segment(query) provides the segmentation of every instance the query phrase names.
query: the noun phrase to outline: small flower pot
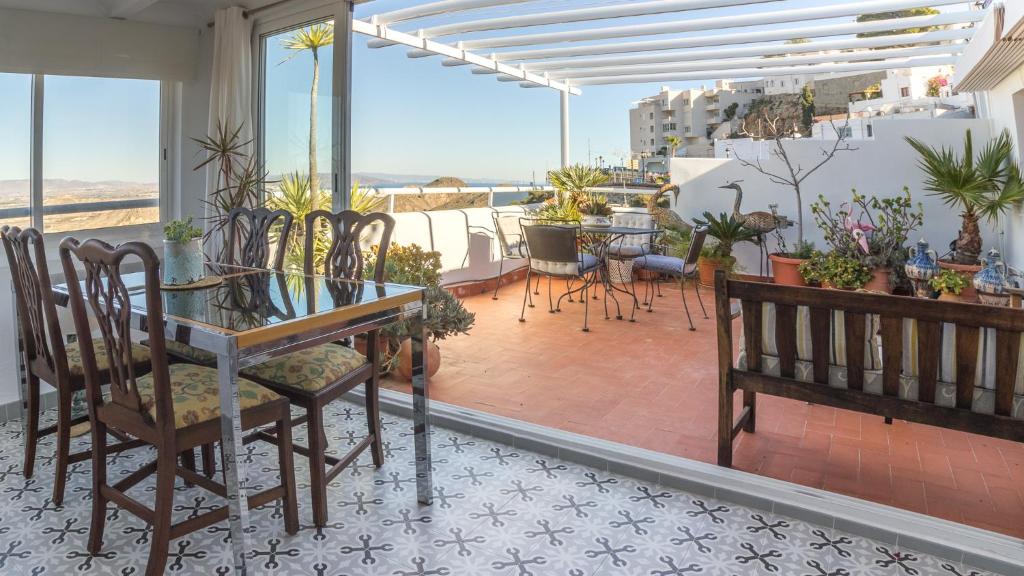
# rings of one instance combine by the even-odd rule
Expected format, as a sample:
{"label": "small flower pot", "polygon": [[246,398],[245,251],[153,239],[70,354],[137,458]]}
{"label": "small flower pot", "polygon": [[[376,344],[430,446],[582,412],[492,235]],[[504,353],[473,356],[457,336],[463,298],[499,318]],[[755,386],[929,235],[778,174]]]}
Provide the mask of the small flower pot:
{"label": "small flower pot", "polygon": [[889,294],[893,293],[890,283],[890,276],[891,272],[889,268],[878,267],[872,270],[872,279],[864,286],[864,290],[874,292],[879,292]]}
{"label": "small flower pot", "polygon": [[963,302],[962,296],[953,293],[947,292],[941,292],[937,299],[940,301],[949,302]]}
{"label": "small flower pot", "polygon": [[978,295],[972,283],[974,276],[984,268],[980,265],[973,265],[959,264],[940,260],[938,263],[941,268],[955,271],[959,273],[968,281],[967,285],[962,291],[960,295],[961,301],[968,302],[978,302]]}
{"label": "small flower pot", "polygon": [[164,284],[174,286],[192,284],[202,279],[205,275],[204,260],[200,237],[187,242],[164,241],[164,259],[162,265],[162,280]]}
{"label": "small flower pot", "polygon": [[768,257],[772,265],[772,275],[774,283],[782,285],[795,286],[807,286],[806,282],[800,273],[799,266],[805,261],[804,259],[792,258],[779,254],[772,254]]}

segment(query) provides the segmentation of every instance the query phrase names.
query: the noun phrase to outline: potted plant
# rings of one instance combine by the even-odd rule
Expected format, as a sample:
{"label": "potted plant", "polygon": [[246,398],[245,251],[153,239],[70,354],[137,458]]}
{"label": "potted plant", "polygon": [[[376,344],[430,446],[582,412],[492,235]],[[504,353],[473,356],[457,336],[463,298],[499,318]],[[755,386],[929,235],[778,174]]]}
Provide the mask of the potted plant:
{"label": "potted plant", "polygon": [[588,194],[583,201],[579,203],[579,209],[581,217],[581,222],[584,226],[607,227],[611,226],[612,222],[611,218],[613,211],[609,205],[606,197],[597,195]]}
{"label": "potted plant", "polygon": [[735,271],[736,261],[732,254],[733,248],[738,243],[755,241],[756,234],[745,228],[732,216],[723,212],[717,217],[706,211],[701,219],[694,219],[694,223],[698,226],[708,226],[708,235],[715,241],[703,247],[698,264],[700,280],[702,285],[709,286],[713,285],[715,271],[721,269],[730,272]]}
{"label": "potted plant", "polygon": [[[426,347],[428,374],[432,376],[440,368],[441,354],[437,342],[455,335],[468,333],[475,321],[475,314],[467,310],[461,301],[441,286],[441,266],[440,253],[433,251],[425,251],[417,244],[406,245],[391,245],[387,255],[384,277],[388,282],[426,287],[426,310],[425,327],[430,339]],[[411,379],[411,342],[407,322],[398,322],[381,330],[382,344],[379,348],[384,356],[385,371],[395,370],[403,379]],[[364,276],[370,279],[375,268],[376,252],[376,247],[365,257]]]}
{"label": "potted plant", "polygon": [[[939,265],[972,276],[981,270],[979,262],[983,244],[979,223],[982,218],[994,224],[1009,211],[1024,201],[1024,189],[1019,168],[1013,160],[1013,145],[1009,131],[1003,131],[997,138],[990,140],[976,156],[971,130],[966,130],[962,156],[947,147],[935,148],[908,136],[906,140],[919,154],[919,165],[926,175],[925,188],[952,208],[960,211],[961,225],[957,238],[951,245],[952,257],[948,260],[940,260]],[[962,297],[970,299],[973,288],[968,286]]]}
{"label": "potted plant", "polygon": [[824,288],[831,288],[843,290],[858,290],[866,287],[872,278],[871,271],[855,258],[846,257],[834,251],[826,254],[816,250],[809,259],[800,265],[799,270],[805,281],[809,284],[817,284]]}
{"label": "potted plant", "polygon": [[834,211],[830,202],[822,196],[810,207],[814,218],[832,252],[858,262],[870,271],[871,277],[866,287],[870,290],[891,293],[893,284],[892,277],[894,269],[900,271],[907,257],[906,242],[909,235],[923,225],[923,208],[918,204],[915,208],[908,189],[904,187],[902,195],[882,199],[860,195],[854,189],[850,202],[844,202]]}
{"label": "potted plant", "polygon": [[943,269],[928,282],[931,288],[939,293],[938,299],[944,301],[963,301],[961,295],[965,289],[970,285],[967,279],[959,272],[949,269]]}
{"label": "potted plant", "polygon": [[191,216],[183,220],[173,220],[164,225],[164,254],[162,279],[164,284],[174,286],[192,284],[203,278],[205,273],[201,241],[203,234],[202,229],[193,225]]}
{"label": "potted plant", "polygon": [[777,284],[795,286],[806,286],[806,283],[799,271],[799,266],[811,257],[816,249],[814,243],[809,241],[800,241],[790,250],[786,244],[782,231],[777,229],[776,234],[779,247],[778,251],[769,255],[772,266],[772,274],[773,282]]}

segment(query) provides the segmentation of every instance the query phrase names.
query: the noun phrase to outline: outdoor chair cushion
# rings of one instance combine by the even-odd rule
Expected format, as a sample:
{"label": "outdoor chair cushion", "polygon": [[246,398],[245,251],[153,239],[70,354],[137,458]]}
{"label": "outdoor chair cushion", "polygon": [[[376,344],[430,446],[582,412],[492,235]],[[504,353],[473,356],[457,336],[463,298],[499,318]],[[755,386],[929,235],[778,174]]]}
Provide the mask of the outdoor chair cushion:
{"label": "outdoor chair cushion", "polygon": [[[175,418],[175,427],[179,429],[219,418],[220,412],[218,373],[216,369],[192,364],[173,364],[168,367],[171,392]],[[249,380],[240,377],[237,382],[240,406],[241,410],[253,408],[281,398],[278,394]],[[155,404],[153,398],[153,383],[152,374],[147,374],[137,379],[138,390],[144,404],[148,406],[151,415],[155,418]]]}
{"label": "outdoor chair cushion", "polygon": [[174,341],[168,340],[165,344],[166,351],[170,354],[177,356],[198,364],[212,365],[216,363],[218,357],[214,353]]}
{"label": "outdoor chair cushion", "polygon": [[505,254],[505,258],[522,258],[526,257],[526,246],[525,242],[520,240],[521,241],[514,241],[509,243],[508,250]]}
{"label": "outdoor chair cushion", "polygon": [[613,257],[626,258],[635,258],[647,253],[646,247],[637,245],[620,244],[617,242],[613,242],[608,249],[608,255]]}
{"label": "outdoor chair cushion", "polygon": [[543,273],[566,276],[576,276],[591,272],[599,266],[599,260],[593,255],[584,253],[580,253],[578,262],[558,262],[536,259],[531,259],[531,268],[536,271]]}
{"label": "outdoor chair cushion", "polygon": [[[995,405],[995,330],[987,329],[979,333],[978,357],[972,406],[972,410],[979,413],[993,414]],[[956,405],[956,325],[943,323],[940,337],[941,353],[935,403],[941,406],[952,407]],[[865,315],[864,392],[882,395],[883,370],[880,335],[880,318],[876,315]],[[903,351],[899,397],[905,399],[918,399],[918,330],[916,319],[903,319]],[[846,358],[845,315],[840,311],[833,311],[832,328],[830,334],[828,387],[847,388]],[[795,379],[813,383],[813,360],[809,308],[797,306]],[[762,306],[762,372],[777,377],[781,372],[775,335],[775,304],[765,302]],[[1011,416],[1024,421],[1024,370],[1018,370]],[[745,339],[741,336],[737,368],[747,370]],[[1021,361],[1024,362],[1024,339],[1021,343]]]}
{"label": "outdoor chair cushion", "polygon": [[[65,348],[69,371],[72,376],[84,376],[84,371],[80,343],[76,341],[67,344]],[[98,371],[103,372],[109,369],[108,357],[104,342],[101,338],[92,340]],[[148,363],[150,359],[150,353],[148,348],[142,345],[132,343],[131,360],[135,365]]]}
{"label": "outdoor chair cushion", "polygon": [[367,364],[367,358],[352,348],[333,343],[323,345],[290,353],[242,370],[244,375],[289,387],[312,392],[319,390],[337,381],[347,374]]}
{"label": "outdoor chair cushion", "polygon": [[641,269],[657,273],[665,274],[679,277],[692,274],[696,269],[696,265],[685,265],[684,260],[675,256],[656,255],[648,255],[634,260],[634,266]]}

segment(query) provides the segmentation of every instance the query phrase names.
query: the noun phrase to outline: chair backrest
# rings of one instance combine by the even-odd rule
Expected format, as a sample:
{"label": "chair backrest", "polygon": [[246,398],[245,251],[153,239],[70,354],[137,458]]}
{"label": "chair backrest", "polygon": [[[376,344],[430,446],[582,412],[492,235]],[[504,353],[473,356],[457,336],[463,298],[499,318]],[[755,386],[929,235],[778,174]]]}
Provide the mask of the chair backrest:
{"label": "chair backrest", "polygon": [[521,219],[520,223],[532,269],[546,273],[574,275],[578,274],[581,262],[578,247],[578,240],[582,234],[579,223],[543,221]]}
{"label": "chair backrest", "polygon": [[[135,435],[139,430],[154,429],[165,439],[174,437],[174,412],[171,398],[164,332],[161,328],[164,322],[160,285],[160,262],[152,247],[142,242],[129,242],[115,247],[94,238],[84,242],[68,237],[60,243],[60,256],[69,292],[69,304],[80,344],[90,415],[102,422],[115,422],[119,428]],[[150,327],[148,337],[153,381],[152,398],[143,398],[138,387],[138,380],[143,374],[136,373],[132,355],[130,294],[122,278],[122,266],[128,258],[141,260],[143,269],[146,311],[146,325]],[[109,369],[110,398],[108,403],[103,397],[89,319],[89,311],[95,320],[105,347]],[[84,274],[80,277],[75,260],[81,265]],[[150,413],[150,406],[155,407],[155,422]]]}
{"label": "chair backrest", "polygon": [[[648,213],[634,212],[617,212],[612,217],[612,225],[616,227],[621,227],[651,229],[653,230],[656,226],[653,216]],[[653,243],[653,235],[641,234],[630,234],[622,236],[614,242],[616,246],[631,246],[640,247]]]}
{"label": "chair backrest", "polygon": [[[20,320],[20,328],[24,339],[23,344],[27,362],[36,370],[43,369],[60,381],[68,375],[67,361],[62,332],[58,318],[47,265],[42,235],[32,227],[22,230],[16,227],[4,226],[0,231],[0,235],[11,271],[15,292],[16,305]],[[56,386],[58,382],[50,382]]]}
{"label": "chair backrest", "polygon": [[695,267],[698,261],[699,257],[707,236],[708,230],[708,226],[700,226],[693,229],[691,237],[691,242],[687,252],[684,264],[685,268],[690,268]]}
{"label": "chair backrest", "polygon": [[520,258],[525,256],[523,241],[522,229],[520,226],[521,213],[509,213],[493,212],[492,217],[494,225],[495,234],[498,240],[501,252],[505,257]]}
{"label": "chair backrest", "polygon": [[284,210],[272,211],[263,207],[253,208],[237,207],[228,212],[228,225],[227,264],[256,268],[267,268],[270,257],[270,237],[272,229],[279,219],[282,225],[275,249],[273,269],[282,270],[288,240],[293,221],[292,214]]}
{"label": "chair backrest", "polygon": [[306,236],[304,268],[305,274],[316,274],[320,264],[316,244],[318,237],[316,227],[321,225],[320,220],[326,221],[329,226],[329,243],[325,251],[321,249],[323,261],[323,274],[330,278],[363,279],[364,258],[362,242],[363,234],[376,225],[380,225],[379,238],[376,247],[376,258],[373,278],[375,282],[383,282],[386,259],[396,221],[388,214],[379,212],[364,214],[350,210],[333,213],[321,209],[307,215],[305,221]]}

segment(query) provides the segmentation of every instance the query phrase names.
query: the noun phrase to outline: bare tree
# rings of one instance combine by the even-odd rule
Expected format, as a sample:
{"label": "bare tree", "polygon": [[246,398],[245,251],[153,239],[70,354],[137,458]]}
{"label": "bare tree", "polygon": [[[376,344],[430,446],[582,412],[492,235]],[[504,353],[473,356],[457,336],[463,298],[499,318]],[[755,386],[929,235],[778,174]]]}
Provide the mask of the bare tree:
{"label": "bare tree", "polygon": [[785,144],[801,134],[803,110],[798,99],[778,98],[767,98],[760,101],[743,119],[740,134],[759,140],[772,141],[770,155],[781,160],[785,167],[785,171],[773,171],[763,164],[760,157],[755,156],[753,160],[744,159],[736,153],[735,156],[742,166],[749,167],[764,175],[773,183],[793,188],[796,196],[798,211],[797,219],[798,243],[804,243],[804,212],[802,200],[802,185],[805,180],[834,158],[840,152],[857,150],[847,142],[850,136],[848,115],[842,127],[830,119],[830,124],[836,135],[836,139],[821,149],[822,157],[816,164],[808,168],[792,160]]}

